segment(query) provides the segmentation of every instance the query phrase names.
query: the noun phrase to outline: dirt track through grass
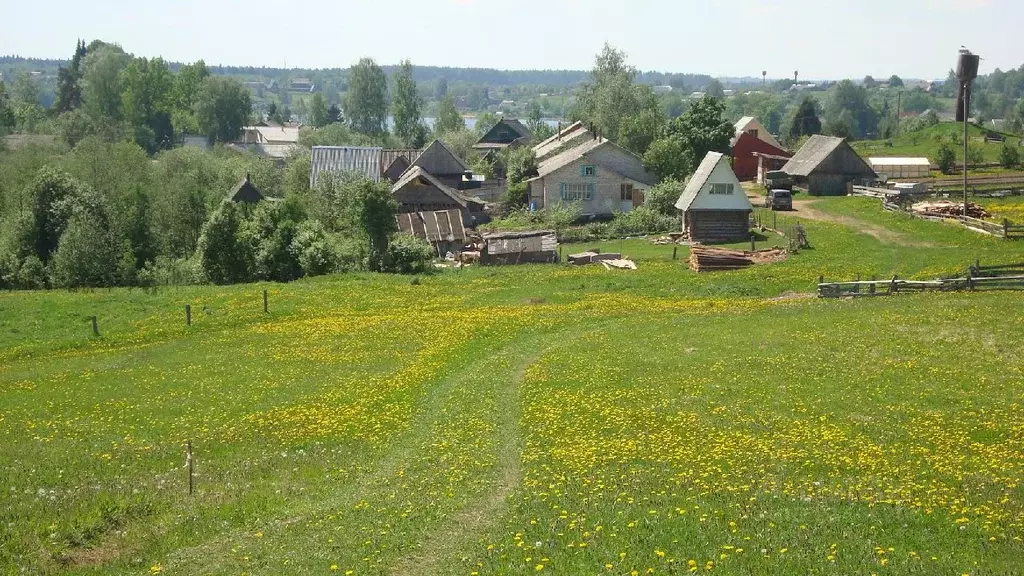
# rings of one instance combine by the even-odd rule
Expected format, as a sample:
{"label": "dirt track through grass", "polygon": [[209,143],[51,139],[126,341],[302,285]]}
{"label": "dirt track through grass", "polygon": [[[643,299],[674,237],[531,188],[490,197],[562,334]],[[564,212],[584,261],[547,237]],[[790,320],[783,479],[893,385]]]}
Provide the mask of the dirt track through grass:
{"label": "dirt track through grass", "polygon": [[842,225],[871,236],[884,243],[910,247],[934,247],[933,243],[914,240],[899,232],[850,216],[840,216],[826,213],[813,208],[814,199],[794,200],[794,212],[796,216],[813,220],[835,223]]}

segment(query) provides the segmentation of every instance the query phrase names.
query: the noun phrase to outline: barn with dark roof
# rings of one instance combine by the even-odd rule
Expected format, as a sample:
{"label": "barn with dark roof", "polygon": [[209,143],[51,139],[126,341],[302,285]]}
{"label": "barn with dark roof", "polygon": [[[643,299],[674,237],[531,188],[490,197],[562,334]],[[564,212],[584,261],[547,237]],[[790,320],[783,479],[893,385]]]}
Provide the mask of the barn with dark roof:
{"label": "barn with dark roof", "polygon": [[870,185],[877,181],[877,175],[871,167],[843,138],[814,135],[805,144],[783,167],[782,171],[793,177],[795,186],[807,189],[810,195],[846,195],[848,183]]}

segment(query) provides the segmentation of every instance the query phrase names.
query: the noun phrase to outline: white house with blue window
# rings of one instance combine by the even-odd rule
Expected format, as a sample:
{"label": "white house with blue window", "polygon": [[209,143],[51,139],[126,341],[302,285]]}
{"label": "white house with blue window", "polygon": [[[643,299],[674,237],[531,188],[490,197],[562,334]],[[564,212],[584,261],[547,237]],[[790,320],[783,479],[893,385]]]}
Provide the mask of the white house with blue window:
{"label": "white house with blue window", "polygon": [[591,139],[569,143],[570,148],[541,161],[538,167],[538,175],[528,181],[531,208],[538,209],[560,203],[579,203],[583,214],[600,216],[629,211],[643,203],[644,193],[657,183],[657,178],[645,169],[639,157],[603,138]]}
{"label": "white house with blue window", "polygon": [[749,232],[749,219],[753,208],[730,165],[730,158],[722,153],[709,152],[689,179],[683,192],[675,205],[682,213],[682,227],[691,240],[703,242],[727,242],[747,239]]}

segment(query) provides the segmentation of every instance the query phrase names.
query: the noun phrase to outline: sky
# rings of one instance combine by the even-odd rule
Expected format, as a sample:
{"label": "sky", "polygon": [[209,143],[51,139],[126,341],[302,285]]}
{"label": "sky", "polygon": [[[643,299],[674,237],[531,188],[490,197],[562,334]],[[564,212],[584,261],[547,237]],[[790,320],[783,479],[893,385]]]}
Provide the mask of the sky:
{"label": "sky", "polygon": [[759,77],[764,69],[770,78],[791,77],[796,69],[804,79],[881,78],[896,74],[906,78],[944,79],[962,44],[982,56],[981,74],[1024,65],[1019,33],[1024,11],[1023,0],[613,0],[300,0],[290,2],[255,0],[0,0],[0,54],[69,59],[76,39],[113,41],[133,54],[189,63],[202,58],[209,64],[343,69],[366,55],[386,65],[409,57],[414,64],[507,69],[589,69],[605,41],[625,51],[631,64],[642,70],[697,73],[731,77]]}

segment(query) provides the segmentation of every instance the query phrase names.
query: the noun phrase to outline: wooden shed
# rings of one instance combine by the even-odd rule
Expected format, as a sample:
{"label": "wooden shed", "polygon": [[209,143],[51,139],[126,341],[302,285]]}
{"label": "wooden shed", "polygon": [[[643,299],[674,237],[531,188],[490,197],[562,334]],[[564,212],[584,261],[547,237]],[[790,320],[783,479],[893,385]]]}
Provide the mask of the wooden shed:
{"label": "wooden shed", "polygon": [[235,203],[241,203],[254,204],[264,200],[264,195],[251,183],[249,174],[229,193],[228,200]]}
{"label": "wooden shed", "polygon": [[805,144],[786,164],[781,170],[793,177],[795,186],[807,189],[810,195],[846,195],[848,184],[871,185],[877,180],[877,175],[868,163],[856,153],[843,138],[814,135]]}
{"label": "wooden shed", "polygon": [[549,230],[535,231],[490,233],[483,235],[484,248],[481,252],[481,265],[499,265],[533,263],[554,263],[558,261],[558,248],[556,232]]}
{"label": "wooden shed", "polygon": [[743,240],[749,238],[749,223],[752,206],[731,167],[727,156],[717,152],[709,152],[690,179],[675,206],[682,211],[682,227],[691,240],[703,242],[725,242]]}
{"label": "wooden shed", "polygon": [[400,231],[415,236],[432,244],[439,257],[443,257],[448,252],[460,252],[466,240],[466,232],[461,210],[453,209],[444,211],[420,212],[405,213],[396,215],[397,223]]}

